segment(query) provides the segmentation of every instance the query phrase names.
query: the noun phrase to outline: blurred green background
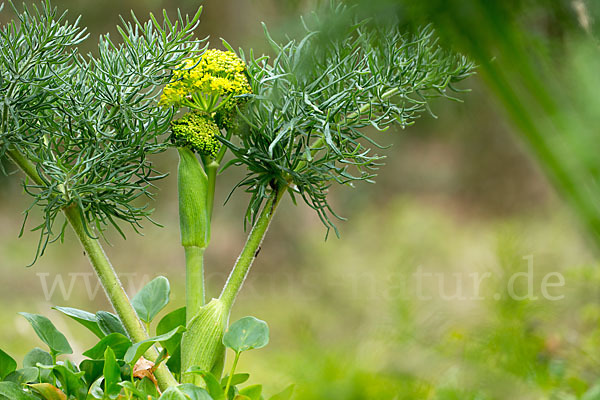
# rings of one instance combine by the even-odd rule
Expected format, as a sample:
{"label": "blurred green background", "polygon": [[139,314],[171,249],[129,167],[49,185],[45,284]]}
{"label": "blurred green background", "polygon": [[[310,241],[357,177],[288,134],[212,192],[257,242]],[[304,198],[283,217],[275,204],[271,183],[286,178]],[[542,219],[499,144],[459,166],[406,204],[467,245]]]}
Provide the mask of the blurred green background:
{"label": "blurred green background", "polygon": [[[271,345],[242,357],[240,371],[248,371],[272,393],[296,382],[296,399],[598,399],[589,391],[600,378],[600,272],[596,249],[594,204],[600,204],[594,185],[597,179],[599,59],[598,43],[594,37],[594,1],[509,1],[505,2],[424,0],[420,2],[374,0],[357,6],[376,17],[398,14],[407,27],[431,21],[437,27],[442,45],[466,52],[480,65],[479,74],[460,85],[473,91],[459,96],[465,103],[434,101],[432,107],[438,118],[427,116],[405,131],[373,132],[380,142],[391,145],[376,184],[331,190],[332,204],[348,221],[339,224],[343,238],[324,240],[325,230],[311,208],[284,201],[231,318],[252,314],[270,323]],[[29,204],[16,174],[0,178],[0,311],[2,347],[18,360],[39,341],[18,310],[49,315],[79,354],[94,343],[92,335],[50,308],[54,305],[73,306],[91,311],[110,308],[73,234],[68,233],[65,244],[55,243],[33,267],[25,268],[32,260],[38,235],[27,231],[18,239],[23,211]],[[131,232],[125,242],[112,232],[107,250],[130,295],[157,274],[167,275],[173,286],[171,310],[183,305],[184,261],[179,241],[175,175],[159,182],[155,218],[164,228],[146,224],[143,237]],[[217,48],[221,36],[234,46],[267,51],[260,24],[264,20],[278,39],[300,30],[298,16],[313,10],[318,2],[299,0],[206,0],[198,36],[208,36]],[[207,265],[211,294],[216,295],[245,240],[242,221],[247,197],[237,191],[227,205],[219,207],[243,172],[231,169],[218,182],[217,207]],[[54,0],[56,6],[82,17],[92,36],[85,42],[91,52],[99,34],[113,29],[133,9],[139,17],[165,9],[193,12],[200,3],[193,1],[128,0],[95,2]],[[509,295],[508,284],[517,273],[527,272],[531,262],[534,299],[519,300]],[[548,273],[560,273],[565,283],[543,296],[541,284]],[[155,160],[160,170],[174,172],[178,156],[171,150]],[[530,288],[522,274],[516,291],[520,296]],[[478,293],[472,282],[487,273]]]}

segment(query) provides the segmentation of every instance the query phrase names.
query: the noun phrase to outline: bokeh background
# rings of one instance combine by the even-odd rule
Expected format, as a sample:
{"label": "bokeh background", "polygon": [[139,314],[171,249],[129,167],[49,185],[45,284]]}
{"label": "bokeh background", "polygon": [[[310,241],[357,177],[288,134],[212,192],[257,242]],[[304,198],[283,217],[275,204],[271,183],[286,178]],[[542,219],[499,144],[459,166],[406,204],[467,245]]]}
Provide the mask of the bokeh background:
{"label": "bokeh background", "polygon": [[[598,63],[598,43],[594,38],[595,1],[508,1],[497,9],[490,2],[425,0],[419,2],[374,0],[357,6],[376,17],[398,14],[407,28],[430,21],[437,27],[441,45],[471,54],[480,66],[478,74],[460,85],[472,91],[458,95],[464,102],[433,101],[432,108],[437,118],[427,114],[409,129],[373,133],[381,143],[388,144],[386,165],[380,170],[376,185],[362,184],[355,188],[334,187],[330,195],[337,212],[349,220],[339,223],[341,238],[325,238],[325,229],[310,207],[283,202],[231,318],[252,314],[270,323],[272,341],[267,348],[244,355],[238,370],[252,372],[251,382],[262,382],[271,394],[296,382],[296,399],[595,399],[593,385],[600,380],[600,277],[593,225],[577,202],[577,190],[565,186],[536,141],[535,130],[578,146],[568,148],[555,139],[549,147],[564,150],[562,161],[592,160],[579,170],[575,166],[566,172],[583,180],[597,178],[593,162],[598,157],[597,104]],[[22,237],[18,238],[29,199],[22,191],[19,173],[6,162],[10,175],[0,177],[0,343],[16,360],[40,343],[18,310],[48,315],[70,339],[77,355],[93,345],[94,337],[50,307],[72,306],[91,311],[110,308],[74,236],[69,231],[64,244],[56,243],[30,268],[37,242],[33,214]],[[80,14],[91,35],[85,44],[92,53],[98,35],[107,31],[115,35],[120,13],[127,19],[132,8],[140,18],[151,12],[159,15],[162,9],[192,12],[201,4],[205,6],[198,36],[210,36],[212,45],[219,48],[221,36],[235,47],[268,51],[259,22],[264,21],[277,39],[300,32],[299,16],[318,8],[317,2],[305,0],[211,0],[207,1],[125,0],[54,0],[53,4],[75,16]],[[175,169],[178,157],[172,150],[155,159],[157,167],[172,174],[158,183],[154,219],[164,227],[146,224],[143,237],[130,232],[125,241],[110,231],[107,250],[130,295],[159,273],[170,278],[173,299],[167,311],[184,305],[184,259],[179,243]],[[237,191],[228,204],[220,206],[243,172],[231,169],[219,180],[211,246],[207,255],[208,291],[215,296],[244,242],[243,219],[247,197]],[[534,299],[520,300],[509,297],[506,287],[513,273],[526,272],[531,264]],[[564,276],[564,286],[550,290],[560,300],[545,299],[540,290],[543,277],[554,271]],[[527,41],[541,58],[529,59],[509,46]],[[476,297],[473,276],[489,273]],[[431,273],[420,289],[415,278],[419,272]],[[506,82],[516,82],[512,97],[501,89]],[[592,189],[585,187],[585,198],[600,203]],[[528,282],[519,278],[518,293],[526,293]],[[544,95],[560,106],[545,108]],[[4,23],[11,15],[5,10],[0,17]],[[551,123],[558,114],[565,125]]]}

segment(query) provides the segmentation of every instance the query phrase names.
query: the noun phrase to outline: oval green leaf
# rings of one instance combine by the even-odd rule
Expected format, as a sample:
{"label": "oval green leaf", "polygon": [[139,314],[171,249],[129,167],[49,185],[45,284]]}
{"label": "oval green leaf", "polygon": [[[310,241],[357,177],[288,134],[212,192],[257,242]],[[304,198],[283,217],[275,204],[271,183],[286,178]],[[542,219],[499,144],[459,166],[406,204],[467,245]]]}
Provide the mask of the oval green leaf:
{"label": "oval green leaf", "polygon": [[238,353],[241,352],[253,349],[258,349],[267,345],[269,341],[269,329],[266,322],[251,316],[247,316],[233,323],[226,331],[223,338],[223,344]]}
{"label": "oval green leaf", "polygon": [[72,350],[65,336],[60,332],[56,328],[48,318],[40,315],[21,312],[19,314],[26,318],[31,325],[38,336],[50,349],[55,355],[66,354],[72,354]]}
{"label": "oval green leaf", "polygon": [[262,389],[262,385],[256,384],[258,385],[251,385],[244,388],[239,391],[240,395],[242,395],[246,396],[252,400],[261,400]]}
{"label": "oval green leaf", "polygon": [[[249,379],[250,375],[247,373],[237,373],[239,374],[234,374],[230,383],[230,385],[234,386],[239,385],[245,382]],[[221,379],[221,384],[223,387],[226,386],[229,376],[227,375]]]}
{"label": "oval green leaf", "polygon": [[183,384],[177,387],[186,395],[187,395],[190,400],[213,400],[209,393],[204,389],[197,386],[193,384]]}
{"label": "oval green leaf", "polygon": [[2,380],[8,375],[16,370],[17,364],[15,360],[10,356],[6,353],[0,349],[0,380]]}
{"label": "oval green leaf", "polygon": [[37,367],[37,363],[47,366],[51,366],[53,363],[51,355],[47,352],[41,349],[36,347],[26,354],[23,360],[23,367]]}
{"label": "oval green leaf", "polygon": [[159,276],[148,283],[136,294],[132,300],[132,304],[138,315],[141,320],[149,324],[159,312],[168,304],[170,296],[170,288],[169,281],[164,276]]}
{"label": "oval green leaf", "polygon": [[184,331],[186,329],[180,326],[165,334],[147,339],[143,341],[133,344],[127,351],[124,357],[125,362],[133,366],[142,355],[153,345],[158,342],[164,341],[169,339],[175,335]]}
{"label": "oval green leaf", "polygon": [[104,391],[105,395],[111,398],[116,398],[121,391],[121,387],[119,384],[121,376],[121,371],[119,366],[116,360],[113,350],[108,346],[105,351],[104,358],[105,361],[103,370],[104,378]]}
{"label": "oval green leaf", "polygon": [[[186,307],[182,307],[165,315],[159,322],[156,328],[156,335],[162,335],[171,331],[179,326],[186,327]],[[178,348],[181,342],[181,335],[176,335],[171,338],[160,343],[167,349],[170,355],[174,355]]]}
{"label": "oval green leaf", "polygon": [[106,335],[113,333],[119,333],[125,336],[128,336],[123,325],[119,318],[114,314],[104,311],[99,311],[96,313],[96,317],[100,330]]}
{"label": "oval green leaf", "polygon": [[87,359],[82,361],[79,365],[79,370],[84,372],[84,378],[88,386],[92,385],[95,381],[103,375],[104,360],[91,360]]}
{"label": "oval green leaf", "polygon": [[67,400],[67,395],[59,389],[51,384],[47,383],[40,383],[34,384],[28,386],[36,392],[40,394],[45,400]]}
{"label": "oval green leaf", "polygon": [[108,335],[101,339],[95,346],[83,353],[83,355],[92,359],[103,359],[105,351],[107,347],[110,347],[113,351],[117,359],[122,359],[124,356],[127,350],[132,344],[131,340],[122,334],[114,332]]}
{"label": "oval green leaf", "polygon": [[177,387],[170,387],[160,396],[159,400],[189,400],[183,392]]}
{"label": "oval green leaf", "polygon": [[23,391],[20,386],[13,382],[0,382],[0,395],[12,400],[36,400],[36,397]]}
{"label": "oval green leaf", "polygon": [[220,383],[214,375],[209,372],[204,371],[196,367],[192,367],[186,372],[200,375],[206,384],[206,388],[211,397],[215,400],[225,400],[225,396],[224,389]]}
{"label": "oval green leaf", "polygon": [[56,310],[59,311],[87,328],[99,338],[103,338],[105,335],[100,328],[97,321],[96,316],[92,313],[85,311],[73,308],[67,307],[52,307]]}
{"label": "oval green leaf", "polygon": [[42,366],[52,366],[53,364],[52,356],[47,352],[41,349],[36,347],[26,354],[23,360],[23,367],[27,368],[30,367],[37,368],[39,369],[40,373],[40,382],[50,382],[50,377],[51,371],[43,368],[39,368],[38,367],[38,364]]}
{"label": "oval green leaf", "polygon": [[36,382],[40,374],[39,368],[33,367],[27,367],[25,368],[19,369],[7,375],[4,379],[6,381],[15,383],[21,385],[28,383],[32,383]]}

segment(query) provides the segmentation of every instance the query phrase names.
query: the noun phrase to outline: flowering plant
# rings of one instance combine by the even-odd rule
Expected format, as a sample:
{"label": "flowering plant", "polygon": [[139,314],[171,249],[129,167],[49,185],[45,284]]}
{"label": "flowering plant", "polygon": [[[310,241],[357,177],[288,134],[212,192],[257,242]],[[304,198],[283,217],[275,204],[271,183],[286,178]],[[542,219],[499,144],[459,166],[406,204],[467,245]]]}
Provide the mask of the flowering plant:
{"label": "flowering plant", "polygon": [[[269,340],[267,323],[250,316],[229,325],[230,311],[256,256],[276,210],[285,195],[304,200],[331,229],[336,215],[327,200],[329,186],[372,180],[383,159],[372,151],[378,146],[366,128],[384,131],[391,125],[409,126],[428,106],[428,101],[454,90],[453,84],[472,74],[473,65],[463,57],[442,51],[429,27],[405,36],[397,23],[362,20],[348,6],[334,6],[325,13],[341,31],[327,31],[331,21],[316,21],[303,38],[279,44],[264,30],[273,52],[272,57],[236,52],[224,41],[225,51],[206,48],[205,41],[192,38],[201,13],[171,22],[165,13],[162,24],[152,14],[145,24],[136,18],[119,28],[123,43],[115,43],[107,36],[101,37],[98,57],[79,55],[77,45],[86,38],[85,30],[67,22],[47,1],[38,8],[16,10],[19,19],[0,30],[0,155],[8,158],[25,173],[24,187],[44,212],[36,260],[50,242],[63,237],[67,224],[72,226],[117,314],[103,311],[92,313],[72,308],[55,308],[88,328],[99,340],[79,365],[56,357],[73,352],[66,338],[43,316],[23,313],[50,351],[35,349],[27,355],[21,370],[9,355],[0,351],[0,398],[91,399],[95,398],[162,399],[262,399],[260,386],[239,387],[249,376],[234,373],[241,352],[265,346]],[[169,302],[170,288],[167,278],[157,277],[129,300],[99,242],[109,224],[122,233],[120,221],[139,229],[141,220],[150,217],[151,209],[131,203],[142,196],[151,197],[152,182],[163,177],[151,164],[151,156],[172,147],[179,152],[178,182],[181,243],[186,256],[186,306],[162,316],[152,337],[149,325]],[[251,194],[245,220],[253,227],[220,295],[207,302],[204,287],[204,252],[209,245],[217,176],[230,167],[246,168],[247,174],[237,186]],[[226,347],[236,355],[230,373],[222,378]],[[290,387],[272,399],[290,398]]]}

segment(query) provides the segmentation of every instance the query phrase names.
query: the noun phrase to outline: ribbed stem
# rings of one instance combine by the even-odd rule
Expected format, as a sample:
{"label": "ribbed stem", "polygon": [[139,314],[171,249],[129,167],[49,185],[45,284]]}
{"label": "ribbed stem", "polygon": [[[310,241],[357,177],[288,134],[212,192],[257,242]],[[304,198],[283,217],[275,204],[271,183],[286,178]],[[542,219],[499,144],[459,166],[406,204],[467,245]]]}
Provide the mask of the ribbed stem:
{"label": "ribbed stem", "polygon": [[[97,239],[91,238],[86,231],[84,223],[81,217],[80,207],[72,205],[62,210],[74,230],[110,301],[122,322],[127,332],[133,341],[137,342],[147,339],[148,335],[129,300],[120,282],[116,273]],[[44,184],[32,163],[15,150],[10,150],[7,155],[38,185]],[[162,363],[154,373],[162,389],[178,384],[166,366]],[[147,358],[153,361],[159,356],[156,350],[152,348],[146,354]]]}
{"label": "ribbed stem", "polygon": [[262,243],[276,209],[285,192],[285,188],[279,188],[273,191],[260,214],[249,235],[246,243],[231,272],[220,297],[228,309],[230,310],[243,284]]}
{"label": "ribbed stem", "polygon": [[186,309],[187,321],[188,323],[197,315],[201,308],[205,303],[204,272],[204,261],[203,261],[205,249],[194,246],[185,247],[186,265]]}

